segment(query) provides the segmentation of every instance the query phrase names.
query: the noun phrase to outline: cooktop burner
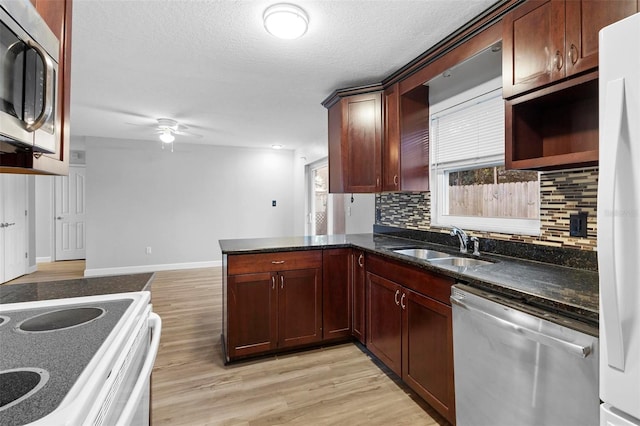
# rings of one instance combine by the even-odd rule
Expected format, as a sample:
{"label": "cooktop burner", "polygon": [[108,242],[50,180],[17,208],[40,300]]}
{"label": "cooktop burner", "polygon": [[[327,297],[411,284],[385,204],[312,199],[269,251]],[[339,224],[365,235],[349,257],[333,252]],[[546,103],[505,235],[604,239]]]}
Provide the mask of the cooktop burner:
{"label": "cooktop burner", "polygon": [[49,374],[46,370],[25,368],[19,369],[0,371],[0,411],[7,409],[27,398],[38,391],[45,385],[49,378]]}
{"label": "cooktop burner", "polygon": [[9,320],[9,318],[4,316],[1,316],[0,314],[0,326],[4,324],[5,322]]}
{"label": "cooktop burner", "polygon": [[45,305],[37,302],[27,303],[28,308],[11,308],[12,305],[0,305],[0,314],[8,318],[0,328],[0,339],[2,346],[0,353],[0,372],[4,373],[0,378],[0,399],[3,406],[0,410],[0,425],[5,426],[21,425],[35,421],[49,414],[58,407],[132,302],[132,298],[94,302],[53,304],[57,301],[47,301]]}
{"label": "cooktop burner", "polygon": [[104,309],[97,307],[81,307],[77,308],[66,309],[44,313],[28,319],[22,322],[18,327],[20,330],[28,332],[40,332],[64,329],[78,326],[86,324],[100,317],[105,313]]}

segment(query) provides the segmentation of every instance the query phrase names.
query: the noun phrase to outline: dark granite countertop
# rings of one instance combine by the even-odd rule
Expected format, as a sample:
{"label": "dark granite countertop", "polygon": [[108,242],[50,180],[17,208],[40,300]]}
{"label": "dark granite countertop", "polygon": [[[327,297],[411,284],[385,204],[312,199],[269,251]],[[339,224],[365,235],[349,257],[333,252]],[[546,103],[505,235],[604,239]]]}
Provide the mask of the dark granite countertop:
{"label": "dark granite countertop", "polygon": [[466,256],[459,253],[456,247],[379,234],[350,234],[348,235],[223,240],[219,242],[223,255],[235,254],[354,247],[393,259],[402,261],[423,269],[452,277],[458,281],[480,288],[515,298],[521,302],[551,310],[594,325],[598,324],[598,295],[599,285],[598,272],[492,254],[481,254],[480,259],[492,261],[490,265],[467,267],[445,266],[437,266],[424,260],[395,253],[393,249],[412,247],[428,248],[449,253],[455,256]]}
{"label": "dark granite countertop", "polygon": [[153,273],[132,274],[83,278],[79,279],[0,285],[0,304],[34,301],[75,297],[109,294],[143,291],[150,290],[151,284],[154,277]]}

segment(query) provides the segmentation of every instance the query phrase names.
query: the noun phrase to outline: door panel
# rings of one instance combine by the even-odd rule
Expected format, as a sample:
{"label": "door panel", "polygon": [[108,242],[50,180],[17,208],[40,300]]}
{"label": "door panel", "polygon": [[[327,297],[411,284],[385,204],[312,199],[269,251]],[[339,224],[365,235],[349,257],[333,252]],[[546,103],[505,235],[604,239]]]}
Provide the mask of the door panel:
{"label": "door panel", "polygon": [[453,355],[451,317],[451,307],[409,290],[405,289],[406,295],[403,329],[404,334],[403,345],[403,380],[430,404],[451,421],[454,417]]}
{"label": "door panel", "polygon": [[353,250],[351,255],[352,259],[352,271],[353,275],[352,279],[353,299],[352,331],[352,335],[362,343],[366,345],[366,286],[365,261],[364,252],[359,250]]}
{"label": "door panel", "polygon": [[0,229],[0,282],[6,282],[27,273],[27,217],[25,213],[27,209],[27,175],[8,174],[0,176],[0,199],[2,203],[0,207],[0,221],[3,225]]}
{"label": "door panel", "polygon": [[602,28],[637,12],[638,8],[637,0],[619,0],[613,1],[591,0],[584,0],[580,1],[566,1],[566,45],[567,53],[566,57],[567,69],[567,76],[598,67],[598,54],[599,32]]}
{"label": "door panel", "polygon": [[533,0],[519,7],[505,16],[503,20],[503,94],[505,98],[539,87],[564,77],[565,71],[563,60],[565,56],[564,23],[564,1],[552,0],[543,1]]}
{"label": "door panel", "polygon": [[367,272],[367,284],[369,320],[367,326],[367,347],[373,353],[395,373],[401,376],[402,347],[401,343],[402,335],[402,312],[400,308],[400,299],[402,295],[402,288],[393,282]]}
{"label": "door panel", "polygon": [[65,260],[84,259],[86,250],[85,219],[86,208],[85,201],[85,167],[72,166],[69,170],[69,175],[56,177],[55,186],[56,197],[55,202],[56,215],[55,225],[56,255],[55,260]]}
{"label": "door panel", "polygon": [[229,329],[228,333],[229,345],[228,349],[230,358],[265,352],[276,348],[277,338],[277,301],[276,274],[266,273],[232,275],[228,279],[228,319]]}
{"label": "door panel", "polygon": [[278,347],[282,348],[308,344],[322,340],[322,286],[320,269],[306,269],[304,270],[283,271],[278,273],[276,284],[278,288]]}
{"label": "door panel", "polygon": [[323,320],[323,340],[327,339],[348,338],[351,334],[351,309],[352,305],[351,298],[352,293],[351,286],[352,284],[350,270],[351,270],[351,249],[333,249],[323,251],[323,284],[322,288],[323,296],[322,300]]}

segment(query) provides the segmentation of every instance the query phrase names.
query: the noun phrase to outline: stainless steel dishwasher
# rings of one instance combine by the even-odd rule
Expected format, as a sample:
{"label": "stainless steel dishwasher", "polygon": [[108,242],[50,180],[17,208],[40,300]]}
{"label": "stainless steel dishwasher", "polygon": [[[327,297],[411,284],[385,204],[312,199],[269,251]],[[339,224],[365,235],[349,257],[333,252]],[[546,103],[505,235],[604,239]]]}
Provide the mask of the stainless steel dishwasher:
{"label": "stainless steel dishwasher", "polygon": [[452,288],[455,393],[457,426],[544,426],[599,425],[598,351],[597,329],[573,320],[462,284],[456,284]]}

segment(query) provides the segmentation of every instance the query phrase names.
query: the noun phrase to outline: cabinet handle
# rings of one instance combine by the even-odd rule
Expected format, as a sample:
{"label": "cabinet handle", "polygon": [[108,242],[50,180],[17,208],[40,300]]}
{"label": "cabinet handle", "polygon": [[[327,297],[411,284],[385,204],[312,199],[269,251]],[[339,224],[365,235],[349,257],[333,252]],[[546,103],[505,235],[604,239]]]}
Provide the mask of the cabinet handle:
{"label": "cabinet handle", "polygon": [[403,293],[400,301],[401,306],[403,310],[406,309],[406,305],[404,304],[404,300],[406,296],[406,293]]}
{"label": "cabinet handle", "polygon": [[379,187],[380,185],[380,179],[378,176],[376,179],[376,187]]}
{"label": "cabinet handle", "polygon": [[563,65],[563,60],[561,52],[558,50],[557,49],[554,59],[554,64],[557,69],[557,70],[561,70]]}
{"label": "cabinet handle", "polygon": [[359,267],[364,267],[364,255],[361,253],[358,258],[358,263]]}
{"label": "cabinet handle", "polygon": [[275,290],[275,276],[270,277],[272,278],[272,290]]}
{"label": "cabinet handle", "polygon": [[277,265],[283,264],[286,262],[282,260],[283,261],[271,261],[272,264]]}
{"label": "cabinet handle", "polygon": [[400,292],[399,290],[396,290],[394,298],[394,300],[397,306],[398,305],[400,304],[400,303],[398,299],[398,296]]}
{"label": "cabinet handle", "polygon": [[397,187],[398,185],[398,175],[394,175],[393,180],[394,185]]}
{"label": "cabinet handle", "polygon": [[281,287],[282,290],[284,287],[284,276],[282,275],[280,275]]}
{"label": "cabinet handle", "polygon": [[578,60],[578,50],[576,46],[572,43],[569,50],[569,57],[570,59],[572,64],[575,65]]}

